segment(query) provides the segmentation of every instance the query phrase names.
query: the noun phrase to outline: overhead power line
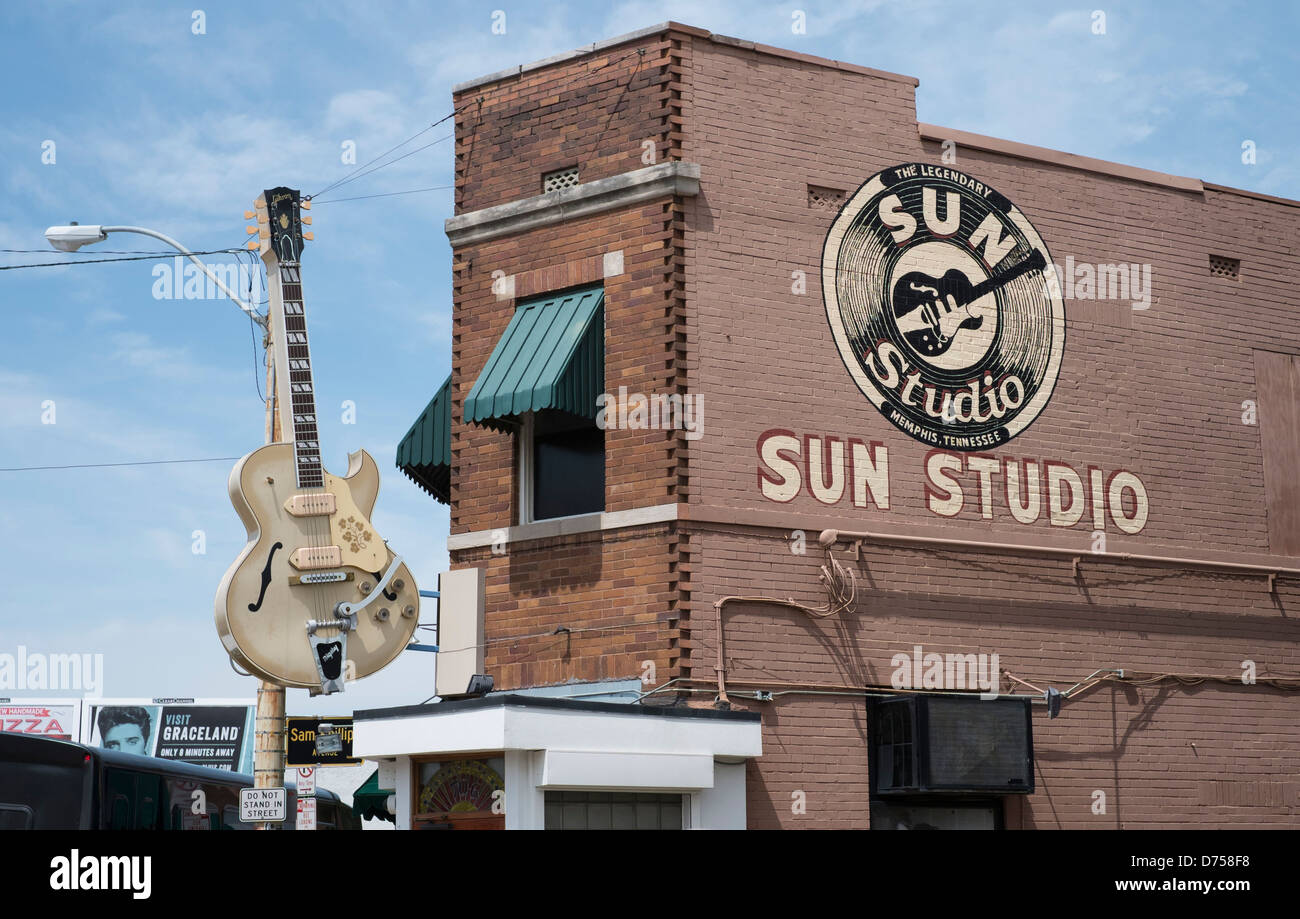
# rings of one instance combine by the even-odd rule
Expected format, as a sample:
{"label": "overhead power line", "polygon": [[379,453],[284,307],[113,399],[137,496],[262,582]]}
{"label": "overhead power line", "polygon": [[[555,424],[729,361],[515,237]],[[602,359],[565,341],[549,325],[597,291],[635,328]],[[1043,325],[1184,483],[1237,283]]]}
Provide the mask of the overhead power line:
{"label": "overhead power line", "polygon": [[454,188],[454,184],[437,186],[409,190],[397,192],[375,194],[344,198],[327,199],[316,204],[331,203],[336,203],[348,201],[353,201],[395,196],[449,189]]}
{"label": "overhead power line", "polygon": [[176,252],[160,253],[148,255],[116,257],[112,258],[76,259],[61,261],[16,265],[0,266],[0,271],[30,268],[50,267],[102,263],[180,258],[190,255],[236,254],[242,250],[232,249],[219,249],[217,250],[204,250],[185,253]]}
{"label": "overhead power line", "polygon": [[225,461],[235,461],[242,457],[216,457],[212,458],[204,458],[126,462],[34,466],[0,468],[0,472],[12,472],[95,468],[145,466],[168,464],[180,464]]}
{"label": "overhead power line", "polygon": [[[351,172],[312,195],[307,196],[312,200],[365,174],[363,170],[375,163],[453,117],[460,109],[455,109],[449,114],[427,126],[401,142],[356,168]],[[463,108],[473,103],[467,103]]]}

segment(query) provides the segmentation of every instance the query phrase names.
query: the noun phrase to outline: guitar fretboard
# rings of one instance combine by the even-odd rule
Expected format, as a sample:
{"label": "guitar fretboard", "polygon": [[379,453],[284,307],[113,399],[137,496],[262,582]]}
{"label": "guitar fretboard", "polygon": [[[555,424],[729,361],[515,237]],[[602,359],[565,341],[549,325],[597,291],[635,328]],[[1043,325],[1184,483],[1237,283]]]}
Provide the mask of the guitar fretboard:
{"label": "guitar fretboard", "polygon": [[1044,268],[1046,264],[1045,259],[1041,251],[1035,250],[1031,255],[1023,259],[1018,263],[1000,274],[991,277],[972,288],[966,297],[960,298],[959,306],[967,305],[998,289],[1032,270]]}
{"label": "guitar fretboard", "polygon": [[298,262],[279,262],[278,267],[278,279],[280,286],[283,312],[297,480],[298,488],[322,487],[324,483],[319,444],[313,379],[301,285],[300,268]]}

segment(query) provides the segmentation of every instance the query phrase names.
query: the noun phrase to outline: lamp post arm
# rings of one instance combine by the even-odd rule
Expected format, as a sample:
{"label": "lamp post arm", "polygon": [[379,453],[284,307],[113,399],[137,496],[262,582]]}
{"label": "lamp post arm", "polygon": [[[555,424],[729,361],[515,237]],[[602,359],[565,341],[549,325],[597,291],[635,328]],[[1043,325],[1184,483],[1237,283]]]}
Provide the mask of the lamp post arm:
{"label": "lamp post arm", "polygon": [[164,234],[147,228],[128,226],[103,226],[102,230],[105,234],[114,232],[133,233],[148,236],[162,241],[190,259],[206,276],[210,280],[260,327],[267,328],[267,320],[229,288],[220,278],[216,276],[206,264],[179,242]]}

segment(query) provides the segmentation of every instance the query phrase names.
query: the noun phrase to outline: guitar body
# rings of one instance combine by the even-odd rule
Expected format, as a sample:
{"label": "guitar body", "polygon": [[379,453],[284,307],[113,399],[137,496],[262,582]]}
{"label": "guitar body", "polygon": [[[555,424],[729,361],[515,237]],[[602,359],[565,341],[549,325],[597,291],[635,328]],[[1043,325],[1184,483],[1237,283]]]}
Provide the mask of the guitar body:
{"label": "guitar body", "polygon": [[[258,677],[288,686],[320,690],[321,682],[307,628],[308,621],[332,620],[338,603],[360,604],[367,599],[395,557],[369,521],[379,489],[378,467],[365,450],[352,454],[345,477],[323,473],[324,487],[307,489],[296,487],[294,444],[276,443],[259,448],[241,459],[230,473],[228,488],[232,503],[247,528],[248,543],[222,580],[215,601],[216,626],[223,644],[235,662]],[[402,563],[378,597],[358,613],[355,630],[348,631],[345,669],[349,680],[365,677],[391,662],[410,641],[418,623],[419,599],[414,577]],[[332,494],[333,512],[296,515],[285,505],[293,499],[315,501]],[[339,564],[313,556],[312,549],[337,547]],[[345,579],[302,584],[302,577],[336,577],[341,573]]]}

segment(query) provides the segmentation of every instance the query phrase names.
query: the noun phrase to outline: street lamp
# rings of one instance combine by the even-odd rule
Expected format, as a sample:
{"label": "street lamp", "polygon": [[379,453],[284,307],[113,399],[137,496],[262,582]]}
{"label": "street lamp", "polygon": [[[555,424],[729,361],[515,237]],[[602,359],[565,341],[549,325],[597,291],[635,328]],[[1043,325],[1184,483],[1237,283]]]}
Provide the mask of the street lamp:
{"label": "street lamp", "polygon": [[162,241],[190,259],[212,282],[257,324],[263,328],[267,328],[267,319],[239,297],[193,253],[177,241],[159,232],[142,227],[121,226],[80,225],[74,222],[65,226],[51,226],[45,232],[45,237],[52,247],[60,251],[74,252],[83,246],[104,240],[110,232],[133,233],[148,236]]}

